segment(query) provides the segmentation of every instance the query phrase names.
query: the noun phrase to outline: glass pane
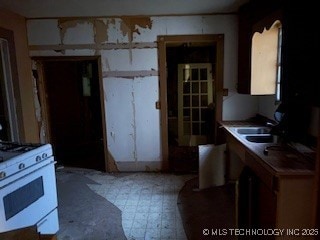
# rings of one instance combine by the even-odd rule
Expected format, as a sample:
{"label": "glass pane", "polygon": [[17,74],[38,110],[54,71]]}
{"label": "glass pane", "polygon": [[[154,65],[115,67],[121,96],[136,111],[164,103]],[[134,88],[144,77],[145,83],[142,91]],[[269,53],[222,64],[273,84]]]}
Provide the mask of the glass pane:
{"label": "glass pane", "polygon": [[192,121],[199,121],[200,119],[199,113],[199,109],[192,109]]}
{"label": "glass pane", "polygon": [[201,93],[207,93],[208,89],[207,88],[207,82],[201,82]]}
{"label": "glass pane", "polygon": [[183,131],[184,135],[191,135],[190,122],[184,122],[183,125]]}
{"label": "glass pane", "polygon": [[201,111],[200,121],[207,121],[207,116],[208,118],[207,114],[208,108],[201,108],[200,112]]}
{"label": "glass pane", "polygon": [[199,91],[199,83],[197,82],[193,82],[192,85],[192,93],[197,93],[198,95]]}
{"label": "glass pane", "polygon": [[207,135],[207,124],[205,123],[201,123],[201,135]]}
{"label": "glass pane", "polygon": [[183,107],[190,107],[190,96],[183,96]]}
{"label": "glass pane", "polygon": [[190,80],[190,69],[183,69],[183,80],[186,82]]}
{"label": "glass pane", "polygon": [[201,105],[202,107],[207,106],[208,106],[208,96],[206,95],[201,95]]}
{"label": "glass pane", "polygon": [[208,78],[207,73],[207,69],[205,68],[201,68],[200,71],[200,80],[207,80]]}
{"label": "glass pane", "polygon": [[194,107],[198,107],[199,105],[199,95],[195,95],[193,96],[192,97],[192,106]]}
{"label": "glass pane", "polygon": [[183,109],[183,115],[184,119],[190,119],[190,109]]}
{"label": "glass pane", "polygon": [[192,80],[199,80],[198,73],[198,69],[192,69]]}
{"label": "glass pane", "polygon": [[200,135],[200,130],[199,123],[192,123],[192,135]]}
{"label": "glass pane", "polygon": [[183,85],[183,93],[190,93],[190,83],[188,82],[184,82]]}

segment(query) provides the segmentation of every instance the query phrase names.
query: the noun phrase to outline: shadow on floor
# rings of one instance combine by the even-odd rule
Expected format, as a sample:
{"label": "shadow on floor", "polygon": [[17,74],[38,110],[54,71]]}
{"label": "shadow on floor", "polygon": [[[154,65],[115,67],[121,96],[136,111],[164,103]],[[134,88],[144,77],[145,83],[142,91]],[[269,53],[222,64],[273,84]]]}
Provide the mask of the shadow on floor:
{"label": "shadow on floor", "polygon": [[178,174],[182,174],[197,173],[199,169],[199,153],[198,146],[169,146],[169,159],[170,167],[171,171]]}
{"label": "shadow on floor", "polygon": [[226,239],[230,240],[237,239],[233,236],[231,236],[229,230],[235,228],[235,184],[228,184],[221,186],[213,187],[199,191],[198,188],[199,185],[198,180],[198,176],[186,182],[185,186],[181,190],[178,197],[178,206],[181,216],[186,234],[189,240],[222,239]]}
{"label": "shadow on floor", "polygon": [[121,211],[115,206],[104,198],[93,192],[86,184],[97,184],[97,183],[79,174],[69,172],[61,174],[57,171],[57,183],[58,205],[60,229],[58,232],[57,236],[59,240],[86,239],[99,240],[97,239],[116,240],[125,240],[126,238],[122,228]]}

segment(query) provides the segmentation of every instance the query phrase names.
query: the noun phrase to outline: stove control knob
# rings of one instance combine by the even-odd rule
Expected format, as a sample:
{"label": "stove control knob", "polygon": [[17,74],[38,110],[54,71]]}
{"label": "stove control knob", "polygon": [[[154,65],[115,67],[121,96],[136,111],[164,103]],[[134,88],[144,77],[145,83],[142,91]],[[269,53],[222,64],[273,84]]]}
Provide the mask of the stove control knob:
{"label": "stove control knob", "polygon": [[42,161],[40,160],[42,159],[41,156],[37,156],[36,158],[36,162]]}
{"label": "stove control knob", "polygon": [[42,156],[43,159],[47,158],[47,153],[43,153]]}
{"label": "stove control knob", "polygon": [[6,177],[6,172],[2,171],[0,173],[0,179],[2,179]]}
{"label": "stove control knob", "polygon": [[22,164],[19,164],[19,170],[24,169],[25,168],[25,164],[24,163],[20,163]]}

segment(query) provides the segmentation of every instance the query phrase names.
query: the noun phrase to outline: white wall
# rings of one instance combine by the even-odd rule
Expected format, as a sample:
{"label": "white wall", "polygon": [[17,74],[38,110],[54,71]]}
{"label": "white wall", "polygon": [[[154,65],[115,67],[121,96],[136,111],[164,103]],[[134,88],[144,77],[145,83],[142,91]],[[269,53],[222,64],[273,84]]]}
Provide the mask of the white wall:
{"label": "white wall", "polygon": [[274,117],[274,111],[275,113],[277,106],[278,108],[278,104],[276,104],[276,97],[277,96],[273,95],[261,96],[259,98],[259,108],[258,112],[262,115],[269,118],[270,119],[275,120]]}
{"label": "white wall", "polygon": [[[66,19],[32,19],[27,21],[28,36],[31,56],[88,56],[97,55],[101,56],[101,60],[103,75],[103,82],[108,151],[120,171],[152,170],[161,169],[161,158],[160,112],[155,107],[155,102],[159,100],[158,54],[156,42],[158,35],[203,34],[224,34],[224,88],[229,88],[229,96],[224,97],[223,108],[223,120],[230,120],[246,119],[256,114],[259,108],[258,98],[245,95],[236,94],[237,70],[237,15],[213,15],[211,16],[185,16],[151,17],[149,26],[138,22],[130,27],[124,19],[120,18],[78,19],[80,20],[70,19],[69,23]],[[95,35],[106,33],[105,41],[97,42]],[[131,47],[137,43],[149,45],[147,47]],[[52,51],[58,46],[62,46],[64,51]],[[149,76],[145,71],[153,73]],[[110,47],[113,43],[115,48]]]}

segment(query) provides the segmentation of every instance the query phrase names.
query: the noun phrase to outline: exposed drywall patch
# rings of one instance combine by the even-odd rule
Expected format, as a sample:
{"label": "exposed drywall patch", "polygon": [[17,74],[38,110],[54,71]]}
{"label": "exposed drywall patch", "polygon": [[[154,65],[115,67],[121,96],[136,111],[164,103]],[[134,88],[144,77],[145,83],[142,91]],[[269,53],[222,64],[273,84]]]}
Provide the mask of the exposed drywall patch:
{"label": "exposed drywall patch", "polygon": [[58,26],[60,29],[60,34],[61,44],[63,44],[63,42],[66,32],[69,28],[73,28],[77,26],[77,24],[79,24],[87,22],[87,20],[85,19],[78,19],[68,18],[61,18],[59,19],[58,20]]}
{"label": "exposed drywall patch", "polygon": [[[150,17],[122,17],[121,27],[120,28],[122,32],[123,36],[128,35],[129,44],[131,44],[133,40],[133,34],[135,33],[140,34],[139,29],[135,26],[138,26],[142,28],[147,28],[151,29],[152,27],[152,21]],[[130,62],[132,62],[132,55],[131,46],[130,49]]]}
{"label": "exposed drywall patch", "polygon": [[61,44],[63,44],[65,35],[67,30],[70,28],[74,28],[79,24],[90,24],[93,26],[94,36],[93,36],[95,44],[100,44],[104,42],[108,41],[108,34],[107,32],[108,28],[108,24],[106,19],[88,18],[62,18],[58,19],[58,26],[60,29],[60,34]]}
{"label": "exposed drywall patch", "polygon": [[122,19],[121,29],[124,36],[127,34],[129,35],[129,41],[132,42],[133,37],[133,33],[141,34],[139,32],[139,29],[135,26],[138,26],[142,28],[147,28],[151,29],[152,27],[152,21],[150,17],[124,17],[120,18]]}
{"label": "exposed drywall patch", "polygon": [[108,41],[107,24],[103,19],[95,19],[94,22],[94,35],[95,33],[94,40],[97,45],[98,44]]}

